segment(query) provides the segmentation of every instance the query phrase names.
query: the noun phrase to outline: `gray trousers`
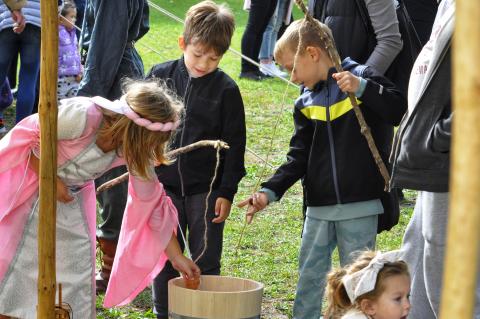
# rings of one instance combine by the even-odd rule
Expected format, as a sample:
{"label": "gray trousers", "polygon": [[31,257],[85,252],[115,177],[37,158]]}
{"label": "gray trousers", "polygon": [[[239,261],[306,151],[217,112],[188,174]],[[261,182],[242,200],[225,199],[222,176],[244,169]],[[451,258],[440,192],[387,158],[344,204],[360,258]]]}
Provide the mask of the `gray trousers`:
{"label": "gray trousers", "polygon": [[[178,211],[179,221],[183,232],[187,237],[188,245],[194,261],[204,248],[204,218],[206,193],[192,195],[183,197],[178,196],[166,189],[167,194],[172,200]],[[223,235],[224,223],[216,224],[211,222],[215,215],[215,204],[217,197],[214,190],[210,196],[209,209],[207,213],[207,250],[197,263],[203,275],[220,275],[222,247],[223,249]],[[168,314],[168,281],[173,278],[178,277],[179,273],[174,269],[169,261],[168,261],[163,269],[155,279],[153,285],[153,294],[154,312],[158,318],[167,318]],[[183,251],[184,247],[184,241],[179,230],[176,235]],[[186,231],[188,228],[188,236]]]}
{"label": "gray trousers", "polygon": [[[402,248],[405,252],[405,260],[409,266],[409,269],[412,277],[411,294],[411,303],[412,307],[407,319],[434,319],[439,318],[441,292],[442,286],[444,258],[446,239],[446,234],[448,219],[448,193],[435,193],[420,191],[418,194],[414,212],[405,233],[403,241]],[[479,310],[480,292],[477,287],[476,298],[475,319],[480,319],[480,308]]]}

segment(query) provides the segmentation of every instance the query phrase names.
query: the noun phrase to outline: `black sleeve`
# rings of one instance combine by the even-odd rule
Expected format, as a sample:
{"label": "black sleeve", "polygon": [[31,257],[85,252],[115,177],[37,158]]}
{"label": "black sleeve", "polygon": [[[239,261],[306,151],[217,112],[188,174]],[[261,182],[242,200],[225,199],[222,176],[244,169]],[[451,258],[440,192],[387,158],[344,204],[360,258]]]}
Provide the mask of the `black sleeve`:
{"label": "black sleeve", "polygon": [[407,100],[403,94],[398,90],[392,82],[369,67],[365,69],[362,77],[368,81],[363,95],[359,98],[366,106],[372,110],[388,123],[395,126],[398,126],[403,116],[407,109]]}
{"label": "black sleeve", "polygon": [[118,1],[96,0],[94,10],[95,19],[91,33],[90,44],[95,44],[89,46],[84,74],[84,78],[81,83],[78,93],[79,96],[100,96],[107,97],[115,80],[127,43],[128,37],[129,20],[128,1]]}
{"label": "black sleeve", "polygon": [[287,161],[279,167],[273,176],[266,182],[261,184],[264,187],[274,191],[278,198],[280,199],[289,188],[306,174],[308,159],[312,142],[314,130],[313,123],[302,114],[298,108],[295,108],[293,116],[294,119],[295,129],[294,133],[290,141],[290,147],[287,156]]}
{"label": "black sleeve", "polygon": [[246,142],[246,136],[245,117],[243,101],[238,87],[234,86],[225,90],[223,95],[222,116],[222,130],[220,138],[228,144],[230,148],[225,151],[225,155],[223,161],[224,168],[221,182],[219,188],[219,197],[223,197],[231,201],[237,191],[239,182],[246,175],[244,161]]}

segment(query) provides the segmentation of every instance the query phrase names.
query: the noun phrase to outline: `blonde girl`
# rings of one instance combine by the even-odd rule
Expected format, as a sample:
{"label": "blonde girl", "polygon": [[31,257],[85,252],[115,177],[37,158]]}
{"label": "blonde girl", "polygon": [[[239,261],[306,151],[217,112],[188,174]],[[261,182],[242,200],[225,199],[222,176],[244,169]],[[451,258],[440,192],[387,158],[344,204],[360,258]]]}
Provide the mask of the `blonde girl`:
{"label": "blonde girl", "polygon": [[[167,259],[186,277],[199,278],[199,268],[190,260],[183,256],[176,238],[177,212],[154,173],[154,163],[167,163],[164,153],[168,141],[179,123],[182,105],[168,94],[166,89],[154,82],[131,82],[126,85],[126,94],[119,100],[111,101],[98,97],[90,98],[80,97],[63,100],[58,112],[58,122],[56,255],[57,281],[63,284],[63,300],[71,305],[76,318],[95,319],[95,232],[96,210],[95,192],[93,180],[115,166],[127,165],[129,172],[128,200],[110,282],[105,299],[105,306],[123,305],[129,302],[148,285],[163,267]],[[36,114],[24,119],[0,141],[0,190],[2,194],[0,201],[0,308],[0,314],[27,319],[36,318],[38,262],[37,249],[38,219],[39,121]]]}

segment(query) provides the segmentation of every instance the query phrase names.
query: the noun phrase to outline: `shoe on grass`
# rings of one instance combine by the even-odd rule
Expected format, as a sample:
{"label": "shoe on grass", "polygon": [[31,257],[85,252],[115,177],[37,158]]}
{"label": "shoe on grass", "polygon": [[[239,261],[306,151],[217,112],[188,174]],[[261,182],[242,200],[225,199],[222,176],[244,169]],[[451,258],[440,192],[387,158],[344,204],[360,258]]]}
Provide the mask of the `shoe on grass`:
{"label": "shoe on grass", "polygon": [[267,75],[280,77],[285,78],[289,75],[285,72],[281,71],[273,61],[269,63],[261,63],[260,70],[263,74]]}

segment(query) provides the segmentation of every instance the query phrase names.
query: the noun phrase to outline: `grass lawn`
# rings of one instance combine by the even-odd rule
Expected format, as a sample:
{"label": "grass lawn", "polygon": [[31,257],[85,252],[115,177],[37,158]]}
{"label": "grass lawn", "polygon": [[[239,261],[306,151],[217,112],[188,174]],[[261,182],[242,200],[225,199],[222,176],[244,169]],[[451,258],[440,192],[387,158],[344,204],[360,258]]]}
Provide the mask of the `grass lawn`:
{"label": "grass lawn", "polygon": [[[225,228],[223,263],[222,274],[252,279],[265,283],[263,311],[263,318],[291,318],[292,308],[297,278],[297,264],[302,228],[302,195],[301,188],[298,183],[287,192],[280,203],[273,204],[265,212],[259,213],[252,224],[244,228],[244,211],[234,207]],[[271,79],[261,82],[255,82],[237,79],[240,69],[240,58],[232,53],[227,52],[221,62],[220,67],[236,80],[241,90],[245,105],[247,128],[247,147],[276,166],[284,160],[293,127],[291,113],[294,99],[298,94],[298,90],[277,79]],[[177,40],[182,31],[182,25],[152,8],[150,9],[151,31],[136,45],[144,61],[146,72],[155,64],[180,57]],[[97,299],[98,312],[97,318],[155,318],[151,311],[151,299],[149,291],[144,291],[130,306],[114,309],[105,309],[101,308],[102,296]],[[246,155],[247,176],[242,180],[236,202],[244,198],[257,189],[260,182],[273,173],[273,169],[265,165],[248,151]],[[411,214],[415,193],[406,191],[406,200],[402,205],[402,212],[400,223],[392,231],[378,235],[378,249],[389,250],[399,248],[403,232]],[[248,15],[242,10],[243,0],[226,0],[235,15],[237,27],[233,40],[232,47],[240,52],[240,43]],[[182,18],[189,7],[199,1],[189,0],[152,0],[156,4]],[[297,10],[294,14],[298,19],[300,15]],[[243,240],[238,242],[243,231]],[[335,255],[335,264],[339,260]]]}

